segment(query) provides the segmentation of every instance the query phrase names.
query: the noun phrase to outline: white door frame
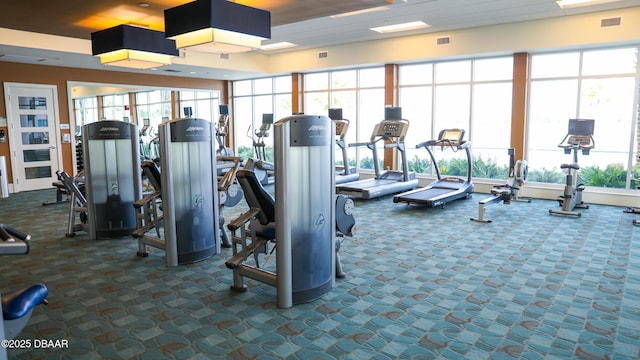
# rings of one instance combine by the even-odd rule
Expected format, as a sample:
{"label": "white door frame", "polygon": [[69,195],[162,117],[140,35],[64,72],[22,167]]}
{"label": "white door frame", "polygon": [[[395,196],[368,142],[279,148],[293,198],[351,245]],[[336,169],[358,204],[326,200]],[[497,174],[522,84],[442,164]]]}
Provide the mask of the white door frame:
{"label": "white door frame", "polygon": [[53,113],[53,119],[52,134],[49,141],[51,146],[55,146],[52,152],[52,181],[56,178],[55,171],[62,168],[63,161],[61,143],[59,106],[56,85],[35,84],[4,82],[5,104],[9,129],[10,139],[10,148],[12,175],[12,190],[10,187],[10,192],[18,192],[31,189],[24,189],[24,179],[21,179],[22,169],[18,167],[17,156],[21,156],[16,148],[21,138],[17,133],[16,125],[21,121],[13,113],[14,110],[12,106],[11,99],[12,89],[17,88],[23,89],[28,88],[36,90],[51,90],[52,96],[52,100],[51,109]]}

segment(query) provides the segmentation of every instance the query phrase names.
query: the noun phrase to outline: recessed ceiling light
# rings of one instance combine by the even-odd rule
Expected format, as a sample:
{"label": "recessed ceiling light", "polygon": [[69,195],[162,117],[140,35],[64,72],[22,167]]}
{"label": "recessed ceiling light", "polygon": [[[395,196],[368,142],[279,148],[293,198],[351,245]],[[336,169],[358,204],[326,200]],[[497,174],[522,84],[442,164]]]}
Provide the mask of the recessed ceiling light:
{"label": "recessed ceiling light", "polygon": [[590,6],[603,4],[613,2],[620,1],[618,0],[557,0],[556,2],[560,7],[564,9],[566,8],[570,8],[586,6]]}
{"label": "recessed ceiling light", "polygon": [[429,25],[421,21],[416,21],[412,22],[405,23],[392,25],[370,28],[372,30],[381,33],[389,33],[394,32],[405,31],[429,27]]}
{"label": "recessed ceiling light", "polygon": [[296,46],[298,45],[288,42],[279,42],[277,43],[269,44],[261,46],[260,49],[263,50],[271,50],[287,48]]}
{"label": "recessed ceiling light", "polygon": [[332,18],[337,18],[353,16],[368,13],[382,11],[388,10],[390,8],[387,6],[379,6],[381,7],[377,7],[366,9],[354,11],[342,13],[329,16]]}
{"label": "recessed ceiling light", "polygon": [[151,5],[150,4],[145,2],[142,2],[138,3],[138,6],[142,8],[147,8]]}

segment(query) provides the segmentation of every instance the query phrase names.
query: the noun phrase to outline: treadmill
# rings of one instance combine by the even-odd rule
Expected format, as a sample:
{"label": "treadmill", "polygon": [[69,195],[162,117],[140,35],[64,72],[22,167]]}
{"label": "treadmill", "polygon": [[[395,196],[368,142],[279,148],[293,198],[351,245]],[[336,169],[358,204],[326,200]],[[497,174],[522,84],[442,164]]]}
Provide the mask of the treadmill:
{"label": "treadmill", "polygon": [[[415,173],[408,171],[404,139],[409,127],[409,121],[400,117],[400,108],[385,108],[385,119],[375,126],[369,142],[361,143],[353,143],[348,146],[365,146],[373,151],[373,159],[375,174],[375,178],[362,180],[341,184],[336,186],[336,193],[366,199],[371,199],[390,194],[397,193],[417,188],[419,180],[415,178]],[[401,156],[402,166],[402,171],[388,170],[381,172],[377,153],[376,142],[381,141],[391,141],[383,146],[386,148],[397,148]]]}
{"label": "treadmill", "polygon": [[[474,186],[471,180],[472,174],[472,161],[470,153],[471,143],[463,140],[465,131],[461,129],[446,129],[439,132],[438,140],[430,140],[417,145],[417,148],[424,147],[430,155],[431,162],[434,164],[437,179],[426,187],[410,191],[394,196],[394,203],[403,202],[409,204],[422,204],[430,207],[443,206],[447,203],[459,199],[465,199],[470,198],[474,190]],[[467,178],[451,177],[442,177],[431,147],[440,145],[441,149],[449,148],[454,151],[464,150],[467,158]]]}
{"label": "treadmill", "polygon": [[347,151],[347,146],[345,140],[346,135],[349,125],[349,120],[343,118],[342,113],[342,109],[338,108],[329,109],[329,116],[333,121],[335,125],[335,130],[336,144],[341,150],[343,166],[336,166],[335,171],[335,184],[342,184],[359,180],[359,175],[356,171],[356,168],[350,168]]}

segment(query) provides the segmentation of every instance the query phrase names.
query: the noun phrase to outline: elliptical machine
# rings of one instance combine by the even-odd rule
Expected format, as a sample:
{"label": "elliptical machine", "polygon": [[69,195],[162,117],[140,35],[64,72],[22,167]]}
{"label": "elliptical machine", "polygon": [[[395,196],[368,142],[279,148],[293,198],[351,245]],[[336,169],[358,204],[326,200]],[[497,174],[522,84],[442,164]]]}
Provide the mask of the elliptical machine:
{"label": "elliptical machine", "polygon": [[584,184],[580,183],[578,159],[578,151],[580,150],[583,155],[589,155],[591,149],[595,148],[595,143],[593,138],[594,124],[594,119],[569,119],[568,132],[558,146],[563,149],[565,154],[569,154],[573,153],[573,162],[568,164],[561,164],[560,169],[567,169],[566,182],[563,195],[559,196],[557,200],[562,209],[550,209],[549,214],[557,214],[577,216],[581,216],[581,212],[573,210],[576,208],[586,209],[590,206],[582,201],[582,193],[585,188]]}
{"label": "elliptical machine", "polygon": [[254,158],[249,158],[245,163],[244,169],[253,171],[259,179],[261,184],[266,185],[270,184],[274,182],[274,177],[275,167],[273,162],[267,161],[266,156],[266,146],[264,139],[269,136],[269,131],[273,122],[273,114],[263,114],[262,119],[262,123],[259,129],[254,132],[254,136],[249,134],[253,126],[249,127],[247,134],[252,139],[253,145]]}
{"label": "elliptical machine", "polygon": [[216,151],[216,156],[222,156],[233,157],[234,155],[233,150],[226,146],[226,137],[228,133],[227,129],[228,129],[229,114],[228,105],[219,105],[219,116],[218,121],[215,127],[215,134],[218,147]]}

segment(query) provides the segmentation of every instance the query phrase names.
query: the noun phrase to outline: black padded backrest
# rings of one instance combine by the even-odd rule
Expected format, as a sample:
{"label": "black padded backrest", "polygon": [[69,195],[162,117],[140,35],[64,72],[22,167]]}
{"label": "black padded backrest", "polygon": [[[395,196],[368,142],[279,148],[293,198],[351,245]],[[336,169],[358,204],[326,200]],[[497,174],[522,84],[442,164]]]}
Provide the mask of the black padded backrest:
{"label": "black padded backrest", "polygon": [[274,199],[264,188],[253,171],[247,170],[240,170],[236,173],[236,177],[243,190],[245,199],[250,208],[257,208],[261,209],[261,213],[257,216],[259,221],[262,225],[266,225],[272,222],[275,222],[275,203]]}
{"label": "black padded backrest", "polygon": [[156,191],[156,192],[161,193],[161,176],[160,171],[157,166],[155,162],[146,160],[141,163],[141,167],[144,173],[148,177],[149,181]]}

